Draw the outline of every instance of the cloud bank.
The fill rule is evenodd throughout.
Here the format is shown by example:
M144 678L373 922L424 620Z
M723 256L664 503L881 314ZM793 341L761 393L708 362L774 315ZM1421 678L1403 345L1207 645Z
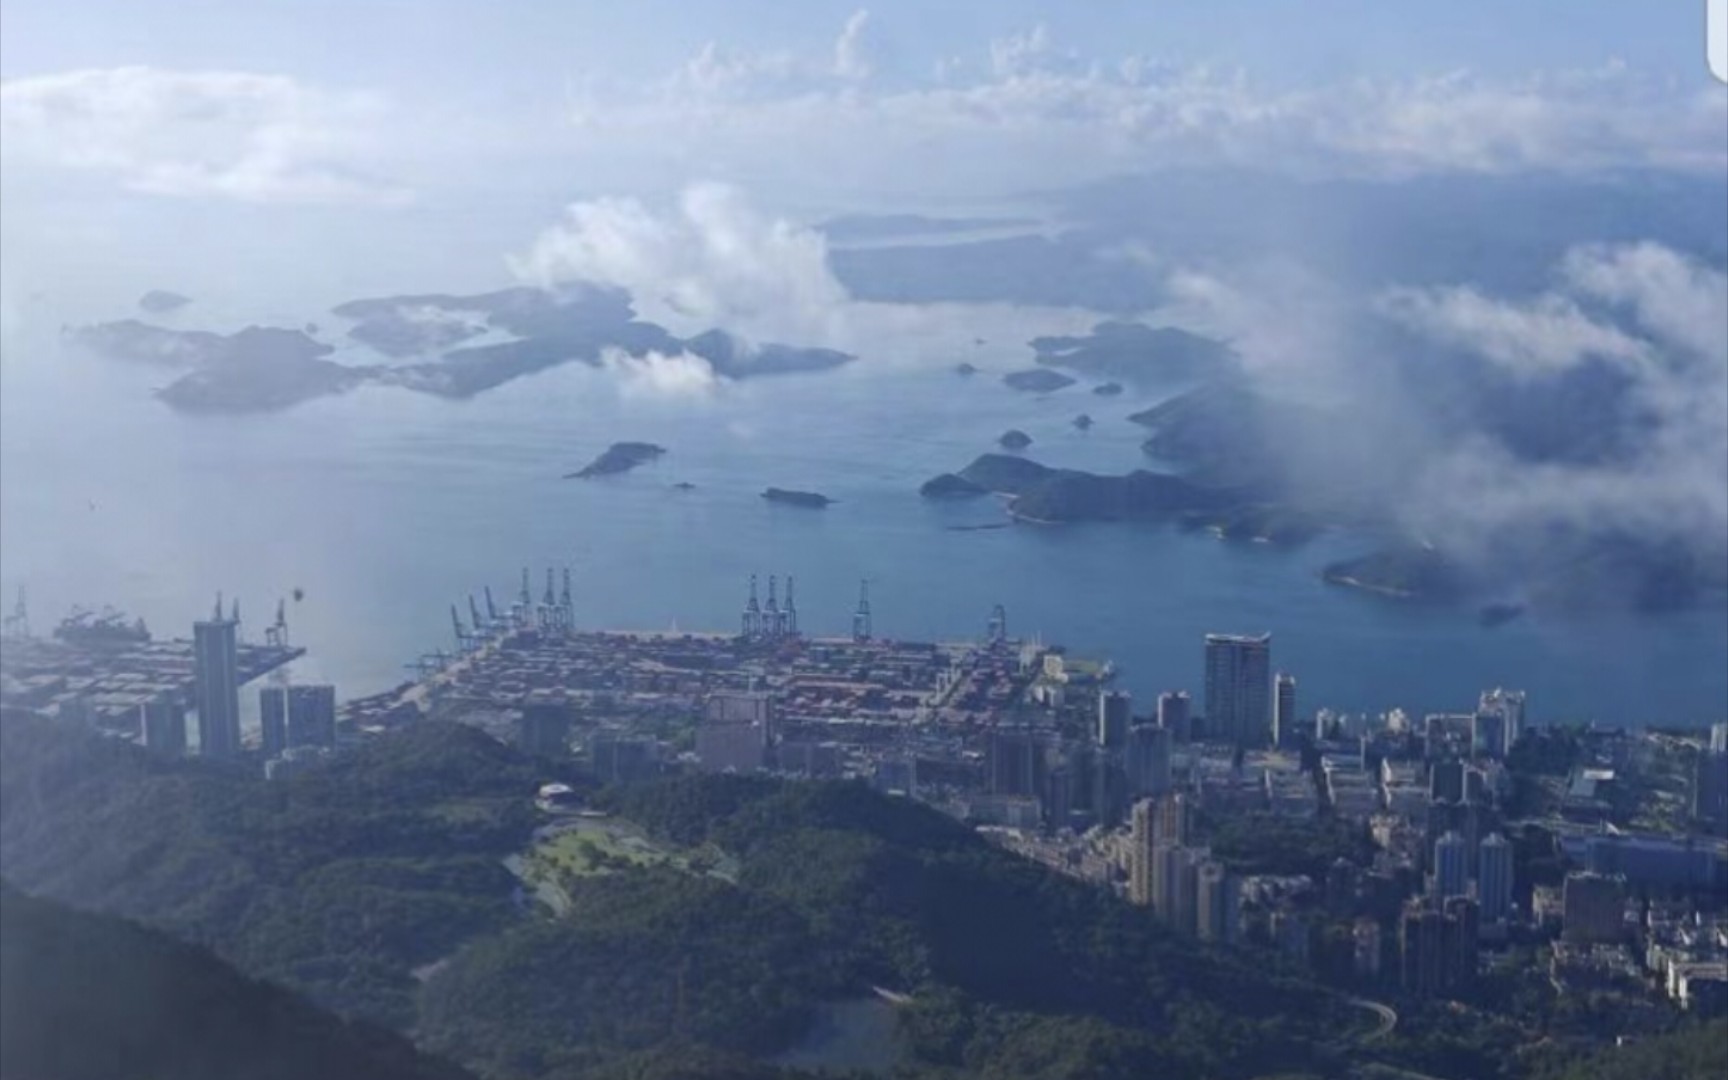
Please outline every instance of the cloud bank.
M129 190L165 196L219 198L260 203L401 202L407 190L364 174L367 142L387 118L386 106L374 95L325 92L284 76L222 71L170 71L144 67L118 67L14 79L0 83L0 137L11 161L108 176Z

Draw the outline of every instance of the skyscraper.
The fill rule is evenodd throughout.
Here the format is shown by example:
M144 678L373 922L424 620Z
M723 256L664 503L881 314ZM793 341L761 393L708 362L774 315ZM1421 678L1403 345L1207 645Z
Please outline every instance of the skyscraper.
M1273 742L1278 745L1283 745L1293 742L1296 736L1296 680L1292 674L1280 672L1275 679L1275 701Z
M140 733L144 747L170 757L184 754L187 742L185 709L173 695L163 694L140 707Z
M1039 794L1042 786L1040 774L1043 755L1039 744L1031 731L999 730L990 733L986 746L986 760L989 789L993 794L1026 796Z
M1131 728L1125 757L1129 791L1132 796L1161 796L1171 789L1171 734L1167 729L1151 724L1140 724Z
M216 617L194 623L194 705L198 716L199 752L202 756L225 757L238 753L241 748L237 646L237 620L221 617L219 603Z
M1152 839L1154 844L1187 844L1189 829L1190 807L1187 797L1179 793L1164 795L1155 802L1156 810L1152 825Z
M1210 737L1242 746L1264 746L1272 736L1270 653L1270 633L1256 637L1207 635L1205 639L1205 700L1207 732Z
M1196 875L1196 934L1204 940L1227 943L1235 942L1237 936L1239 901L1239 881L1219 862L1208 858L1199 864Z
M1157 722L1160 727L1170 732L1172 740L1177 743L1188 743L1192 738L1191 703L1189 694L1185 691L1175 691L1161 694L1158 699L1157 708Z
M266 759L277 757L288 747L288 705L287 686L273 685L261 688L259 694L261 741L261 751Z
M1710 731L1708 748L1711 753L1728 753L1728 721L1723 721L1712 724Z
M1129 695L1124 691L1105 690L1099 692L1096 740L1099 745L1107 750L1121 750L1126 746L1131 716L1131 700Z
M1511 906L1513 887L1513 854L1511 845L1504 836L1496 832L1483 839L1479 846L1477 893L1481 920L1485 923L1496 923L1506 918Z
M1434 895L1440 899L1466 895L1468 876L1466 843L1462 835L1455 831L1448 831L1435 843Z
M291 747L306 747L311 746L335 748L335 691L333 685L294 685L287 688L286 717L287 744ZM527 709L532 710L541 706L530 705Z
M1501 719L1502 731L1502 741L1496 756L1504 756L1519 739L1525 724L1526 696L1524 691L1495 688L1482 692L1479 701L1478 712L1498 715Z
M1129 857L1129 890L1131 902L1139 906L1149 906L1153 903L1152 880L1152 862L1154 850L1154 830L1156 803L1153 799L1143 799L1135 803L1132 812Z

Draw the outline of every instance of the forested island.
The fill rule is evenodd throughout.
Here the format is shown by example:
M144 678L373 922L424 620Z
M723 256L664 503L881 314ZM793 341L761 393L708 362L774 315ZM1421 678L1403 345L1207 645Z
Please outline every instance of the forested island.
M564 475L565 479L585 479L623 473L658 459L667 452L665 448L652 443L627 441L614 443L582 469Z
M769 343L748 347L718 328L682 340L656 324L637 319L629 297L623 290L575 284L552 290L518 287L478 295L420 294L354 300L337 306L332 313L351 324L346 335L392 363L351 363L327 359L335 348L316 339L316 328L251 327L234 334L166 328L131 319L95 324L69 332L72 342L102 356L181 369L186 373L156 394L166 404L182 411L234 413L275 411L368 385L390 386L452 399L466 399L523 376L573 361L599 367L610 349L629 356L689 354L707 364L717 378L732 380L830 370L852 361L852 355L834 350ZM478 344L462 344L490 333L505 339Z
M769 487L762 494L762 498L770 502L780 503L799 507L817 509L824 508L834 501L826 495L814 492Z

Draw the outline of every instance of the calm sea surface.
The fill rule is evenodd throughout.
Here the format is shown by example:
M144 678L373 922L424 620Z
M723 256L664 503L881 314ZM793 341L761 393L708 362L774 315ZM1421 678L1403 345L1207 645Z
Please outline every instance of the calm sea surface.
M265 417L179 417L147 395L172 374L61 354L46 345L8 360L0 386L0 567L6 607L26 584L36 632L46 631L71 604L112 604L145 617L158 635L185 636L219 589L238 598L255 637L281 597L305 591L288 609L292 640L312 650L300 674L335 680L343 697L372 692L404 679L404 661L450 643L448 606L489 585L503 604L528 564L538 594L548 565L573 568L580 624L588 628L733 628L749 573L795 575L802 623L812 633L846 633L860 578L870 578L877 633L906 639L979 635L994 603L1006 604L1011 630L1114 659L1143 707L1163 688L1199 689L1202 633L1271 631L1275 665L1298 676L1301 709L1465 709L1489 685L1527 688L1533 718L1705 724L1728 715L1728 618L1721 609L1655 618L1613 616L1584 622L1525 619L1487 630L1472 615L1406 608L1321 584L1317 569L1363 543L1336 536L1292 552L1146 526L954 528L1003 520L993 500L932 504L915 494L923 479L964 465L1010 426L1033 435L1032 458L1051 464L1120 471L1145 463L1128 416L1152 398L1095 398L1083 384L1040 399L1005 389L992 373L968 380L932 366L760 380L697 393L675 379L632 378L571 364L458 404L379 388ZM559 479L618 439L654 440L671 451L657 463L622 476L584 482ZM818 490L839 500L824 512L767 504L758 495L767 485ZM1069 424L1083 410L1099 422L1089 433Z

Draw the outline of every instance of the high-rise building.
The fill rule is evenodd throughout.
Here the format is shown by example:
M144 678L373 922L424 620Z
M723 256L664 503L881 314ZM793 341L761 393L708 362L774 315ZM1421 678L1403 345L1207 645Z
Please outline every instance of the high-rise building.
M555 700L526 703L520 708L516 734L516 746L525 754L538 757L561 758L569 754L569 734L574 719L572 708L567 704ZM291 704L290 723L290 743L296 745L297 734ZM702 729L698 727L698 749Z
M334 748L336 743L336 723L335 690L332 685L292 685L286 689L286 734L288 747L315 747ZM523 712L533 715L544 723L556 726L557 719L544 715L548 709L565 715L564 730L555 736L561 742L563 734L568 730L568 708L561 705L528 705Z
M1107 750L1118 751L1126 747L1131 719L1131 698L1125 691L1104 690L1099 692L1096 740L1099 746Z
M992 731L986 743L986 764L989 789L992 794L1023 796L1040 794L1040 767L1043 757L1039 743L1031 731Z
M1158 726L1170 732L1172 740L1177 743L1188 743L1192 737L1192 718L1190 697L1186 690L1162 693L1157 700L1157 720Z
M1506 726L1505 717L1501 712L1488 712L1478 711L1472 718L1471 751L1473 757L1501 758L1506 748L1505 730Z
M1135 803L1132 811L1129 856L1129 893L1131 902L1139 906L1151 906L1153 902L1152 879L1156 806L1153 799L1143 799Z
M1501 744L1497 754L1491 756L1504 756L1518 740L1525 726L1526 704L1526 695L1524 691L1495 688L1481 693L1477 712L1498 715L1501 720Z
M259 693L261 750L265 760L277 757L289 746L288 735L288 708L287 687L280 685L272 685L261 688Z
M1153 844L1168 844L1185 845L1188 840L1191 811L1189 800L1182 793L1172 793L1157 799L1153 826Z
M1180 844L1155 844L1153 851L1151 888L1154 908L1162 921L1180 933L1195 934L1198 896L1198 869L1210 856L1206 849L1190 848Z
M1281 672L1276 675L1274 701L1273 742L1278 745L1286 745L1294 742L1297 735L1296 702L1296 680L1292 674Z
M1128 784L1120 753L1101 750L1092 757L1093 782L1091 789L1093 817L1096 823L1106 828L1114 828L1121 823L1128 804Z
M1445 916L1443 911L1429 900L1413 899L1406 904L1399 921L1399 946L1401 983L1405 991L1415 996L1428 996L1440 993L1445 987L1449 966L1446 962L1445 945Z
M1692 808L1694 821L1701 828L1717 835L1728 835L1728 751L1706 751L1700 752L1695 763L1692 790Z
M1477 896L1481 920L1485 923L1492 924L1504 920L1510 911L1513 892L1513 847L1502 834L1495 832L1484 838L1479 846Z
M1433 800L1454 803L1461 803L1465 801L1465 767L1462 761L1455 760L1438 761L1432 766L1430 776L1430 796Z
M163 694L140 706L140 734L144 747L170 757L185 754L187 740L185 709L173 695Z
M1205 637L1205 705L1207 733L1209 737L1242 746L1262 746L1271 740L1273 720L1271 704L1270 634L1252 637L1213 634Z
M194 623L194 704L197 714L200 755L213 757L227 757L238 753L241 748L237 643L238 620L221 618L219 605L216 618Z
M1474 980L1477 972L1479 948L1479 909L1475 901L1466 896L1453 896L1444 901L1447 965L1446 981L1449 988L1456 990L1466 987Z
M1709 751L1715 753L1728 753L1728 721L1721 721L1711 725L1708 747Z
M653 776L658 769L657 744L651 739L622 737L611 732L593 736L588 747L591 764L596 777L604 783L625 784L644 780Z
M1434 894L1436 898L1443 899L1467 894L1468 873L1467 846L1464 837L1455 831L1448 831L1436 842L1434 852Z
M1204 940L1223 943L1233 943L1237 937L1239 921L1240 891L1238 879L1229 873L1224 864L1208 858L1199 864L1196 874L1196 934Z
M1172 737L1168 730L1153 724L1142 724L1131 727L1125 759L1129 791L1132 797L1160 796L1168 792L1171 786Z
M1589 943L1611 943L1621 940L1624 930L1624 879L1617 876L1586 871L1570 873L1564 881L1562 900L1562 936L1570 941Z

